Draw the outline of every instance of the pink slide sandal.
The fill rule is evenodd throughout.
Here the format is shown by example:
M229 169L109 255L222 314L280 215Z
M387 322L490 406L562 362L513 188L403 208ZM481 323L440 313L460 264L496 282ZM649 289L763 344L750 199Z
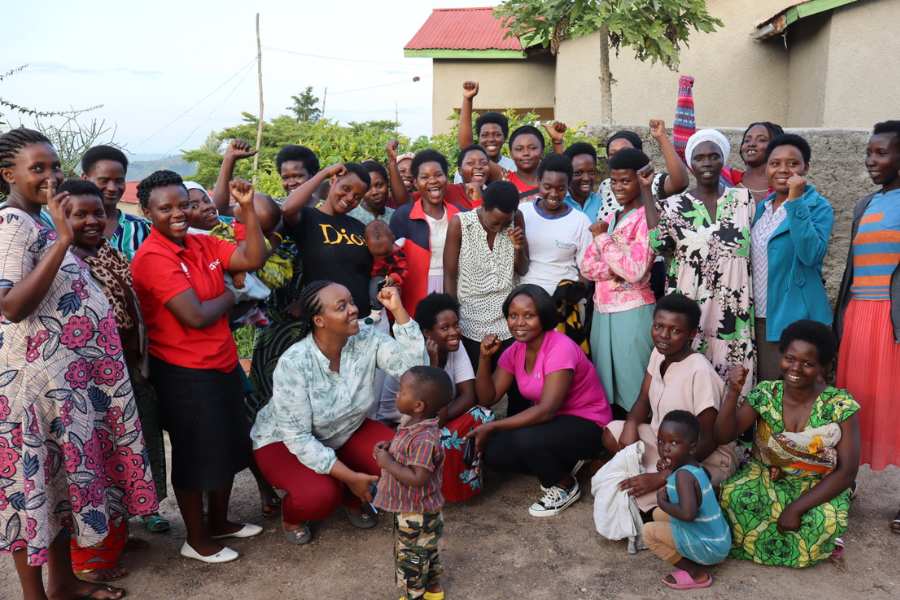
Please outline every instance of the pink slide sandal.
M708 574L708 578L705 582L698 583L694 581L690 574L683 570L678 570L671 573L672 577L675 579L675 583L668 582L665 577L661 580L669 587L678 590L683 590L704 588L710 586L712 582L712 577Z

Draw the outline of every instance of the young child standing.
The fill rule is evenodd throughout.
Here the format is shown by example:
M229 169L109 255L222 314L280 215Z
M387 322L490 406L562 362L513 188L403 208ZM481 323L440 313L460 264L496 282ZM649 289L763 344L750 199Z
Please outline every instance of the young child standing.
M396 407L403 416L393 440L376 443L373 454L382 472L373 506L381 510L394 513L394 524L396 581L403 591L402 600L442 600L445 596L440 584L442 571L437 548L443 529L442 507L445 501L441 491L444 456L438 426L438 412L452 400L453 385L448 374L441 367L417 366L410 369L401 378Z
M659 470L667 469L671 472L666 485L657 492L658 507L653 512L653 522L644 525L643 538L651 550L661 558L680 569L663 578L663 583L674 589L682 590L708 587L712 582L711 576L702 569L702 565L712 565L723 561L731 548L730 530L715 496L709 477L694 457L698 447L700 427L697 417L687 411L675 410L666 414L658 430Z
M365 240L368 248L373 257L369 291L371 306L370 316L365 319L366 324L372 324L380 322L383 305L378 301L378 295L382 287L397 287L401 285L406 277L408 270L404 252L395 242L394 236L388 224L381 220L376 219L367 225L365 231Z

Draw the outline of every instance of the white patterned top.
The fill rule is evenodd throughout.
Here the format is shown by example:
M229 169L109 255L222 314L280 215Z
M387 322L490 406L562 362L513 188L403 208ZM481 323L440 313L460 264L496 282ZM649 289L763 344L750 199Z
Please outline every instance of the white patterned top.
M778 209L773 212L772 207L772 200L764 202L765 210L756 223L752 226L750 244L752 273L753 271L753 297L755 304L755 318L766 318L767 310L768 256L768 243L775 231L787 216L784 202Z
M460 306L460 326L465 337L472 340L481 341L487 334L495 334L502 340L510 338L511 334L502 313L502 305L506 297L516 284L515 261L515 249L506 231L496 234L492 251L487 243L487 233L479 220L480 209L456 215L460 219L462 235L458 267L457 295Z

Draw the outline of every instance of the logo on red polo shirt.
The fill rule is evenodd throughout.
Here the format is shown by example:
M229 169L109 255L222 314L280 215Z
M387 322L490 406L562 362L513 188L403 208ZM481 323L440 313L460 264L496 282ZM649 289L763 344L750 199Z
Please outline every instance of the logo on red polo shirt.
M181 267L186 277L190 278L190 274L186 265L182 262L181 265Z
M221 263L219 259L216 259L215 261L209 264L209 269L212 271L216 270L216 269Z

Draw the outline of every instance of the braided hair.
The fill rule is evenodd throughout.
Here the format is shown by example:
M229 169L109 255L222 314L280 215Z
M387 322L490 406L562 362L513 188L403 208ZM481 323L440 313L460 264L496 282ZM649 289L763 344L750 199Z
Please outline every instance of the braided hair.
M149 209L149 199L153 190L157 188L173 185L181 185L187 194L187 190L180 175L172 171L166 170L160 170L154 172L139 183L137 189L137 194L141 207L145 209Z
M318 280L310 283L303 288L300 295L299 302L301 314L300 321L299 339L303 339L309 334L312 329L312 321L315 316L319 314L322 304L318 297L318 293L326 287L333 284L335 282L324 280Z
M7 168L11 168L14 164L13 160L25 146L35 143L51 143L45 135L38 131L20 127L9 131L0 136L0 169ZM0 176L0 194L8 195L10 192L9 184Z

